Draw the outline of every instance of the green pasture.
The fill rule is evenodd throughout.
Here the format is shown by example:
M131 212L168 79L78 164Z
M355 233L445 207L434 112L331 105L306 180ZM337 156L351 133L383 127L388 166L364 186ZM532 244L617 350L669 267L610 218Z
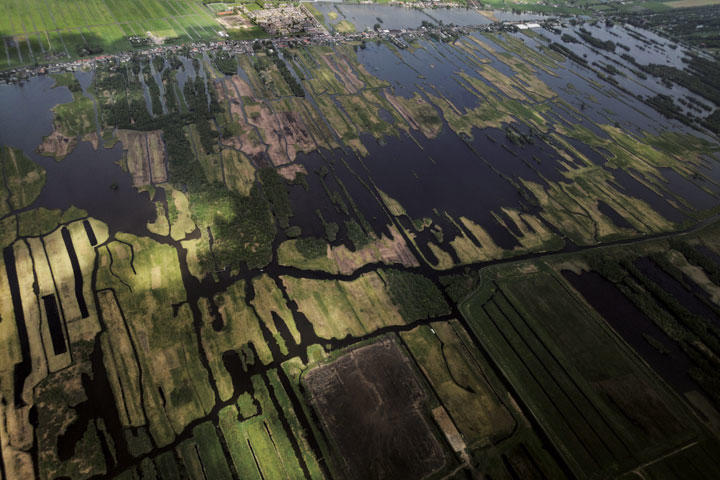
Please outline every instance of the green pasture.
M185 42L217 38L218 25L211 10L198 2L185 2L178 0L126 0L119 2L104 0L90 0L81 2L73 0L3 0L3 14L0 18L0 36L3 40L0 50L0 69L24 65L43 64L90 54L110 53L132 49L128 36L151 36L169 41L180 39Z
M543 266L518 265L518 273L500 272L494 281L488 278L480 289L459 307L472 329L512 385L575 474L582 478L601 471L612 475L687 442L696 432L696 427L688 418L676 399L656 377L637 362L626 346L610 333L602 320L580 301L560 276ZM663 426L658 429L647 428L651 424Z

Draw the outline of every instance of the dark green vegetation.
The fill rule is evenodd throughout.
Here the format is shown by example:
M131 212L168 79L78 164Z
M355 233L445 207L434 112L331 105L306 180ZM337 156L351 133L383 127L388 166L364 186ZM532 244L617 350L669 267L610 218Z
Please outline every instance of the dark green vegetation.
M652 13L645 12L626 16L623 19L636 26L658 31L677 41L714 52L720 51L720 39L717 34L720 30L720 5L708 3L708 5L685 8L678 8ZM688 3L687 7L692 7Z
M0 186L0 215L5 215L15 210L29 206L41 192L45 182L45 171L29 159L21 150L3 146L0 150L0 169L2 173L3 182Z
M716 105L720 105L720 63L697 56L690 56L687 65L683 70L671 66L652 64L640 66L643 71L659 78L669 85L674 83L684 87L690 91L711 101ZM668 117L682 120L686 117L680 112L670 97L660 94L652 99L652 105ZM698 122L715 133L720 135L720 109L715 109L711 115Z
M387 284L388 293L393 303L400 306L400 314L406 318L433 318L449 313L449 308L442 298L436 286L428 279L400 271L390 270L384 274Z
M720 378L717 373L716 352L720 350L720 331L717 324L719 310L709 299L709 295L714 294L711 285L716 284L720 278L714 250L704 242L715 234L716 229L710 229L697 239L692 237L669 241L669 251L662 252L657 248L624 253L612 252L607 255L589 257L588 264L610 282L643 313L637 313L647 318L659 329L653 347L662 351L666 344L675 344L684 355L686 374L716 405L720 400Z
M717 466L711 459L717 454L716 425L718 400L709 386L713 380L702 373L711 352L693 354L700 363L687 371L698 383L700 391L675 383L675 393L635 357L639 352L652 367L658 368L655 358L690 344L712 347L711 336L701 318L686 311L692 304L680 305L677 298L657 284L662 278L649 279L634 265L650 254L654 262L677 269L681 259L673 253L661 253L664 241L632 248L599 249L591 253L554 257L544 262L535 262L491 269L485 273L477 292L462 304L461 310L468 319L471 327L540 425L546 430L563 455L575 475L582 477L607 468L605 476L617 475L633 464L664 451L678 452L647 468L648 473L671 471L678 462L694 462L698 478L709 478L717 474ZM639 310L623 309L622 303L611 295L613 286L590 280L592 273L572 274L584 265L610 279ZM659 337L657 332L642 324L644 313L668 336ZM702 296L686 275L684 287ZM677 393L683 393L691 406L687 406ZM699 238L710 238L715 227ZM633 352L619 337L639 350ZM688 452L680 454L688 444L693 446ZM663 349L654 357L652 349ZM692 329L702 334L693 337ZM695 282L702 278L693 273ZM574 284L583 294L573 289Z
M260 268L269 262L272 254L271 246L276 230L268 202L258 185L253 185L248 198L238 194L210 188L190 195L191 211L195 222L205 225L213 225L214 241L212 250L202 257L201 261L208 270L212 268L221 269L227 266L237 266L244 262L249 268ZM212 213L220 206L229 214L225 216Z
M285 179L278 174L275 169L269 168L263 168L258 173L260 182L262 183L263 190L270 203L273 213L277 219L279 224L283 228L287 228L289 223L290 217L292 217L292 210L289 199L287 185L286 187Z
M180 101L168 103L167 113L148 113L141 95L135 92L142 86L131 76L127 76L122 69L109 67L108 71L99 75L103 80L99 81L95 91L126 92L122 96L108 95L101 104L101 116L104 126L114 125L135 130L161 130L167 150L169 182L186 191L190 200L190 211L197 226L213 225L214 250L202 253L199 260L207 271L245 264L255 267L268 264L271 254L269 247L276 230L270 212L270 204L282 228L286 226L291 213L283 181L274 170L261 170L260 176L263 186L254 185L247 196L229 190L211 173L201 174L204 158L219 151L218 139L219 135L211 124L220 110L215 89L208 89L209 84L199 75L192 81L186 82L181 95L177 84L171 79L163 84L166 99L177 95ZM149 90L154 104L159 102L160 92L154 79L148 75L145 82L156 87ZM200 145L192 146L186 130L187 125L195 125ZM129 68L139 71L147 65L136 59ZM228 58L220 57L221 66L228 62ZM173 67L163 65L168 71Z
M718 478L720 419L720 229L714 222L720 196L718 142L712 131L717 64L707 55L674 47L644 30L590 21L515 32L473 32L450 41L408 40L408 49L389 41L324 45L255 41L252 56L215 49L110 59L92 71L33 80L21 86L3 86L3 96L34 113L0 112L10 146L0 149L0 472L3 478L321 479L328 478L656 479ZM189 5L215 12L261 8L258 3ZM59 96L64 104L40 107L28 92Z

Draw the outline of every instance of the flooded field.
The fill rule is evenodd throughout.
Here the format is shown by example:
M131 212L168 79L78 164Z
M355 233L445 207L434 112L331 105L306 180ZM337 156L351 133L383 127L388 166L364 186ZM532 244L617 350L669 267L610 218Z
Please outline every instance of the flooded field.
M330 30L344 30L348 36L311 44L300 40L257 40L242 54L230 47L111 58L92 68L40 76L0 87L0 400L0 471L6 478L211 478L215 479L487 477L496 478L595 478L672 470L669 462L691 462L708 478L717 473L715 436L720 429L717 357L720 353L720 252L714 223L720 196L720 145L711 119L719 100L697 86L710 61L700 53L635 27L588 21L559 22L542 16L460 9L314 3Z
M378 23L385 29L411 29L418 28L425 22L452 24L461 26L490 24L491 20L474 9L452 8L424 9L396 6L368 5L345 3L317 2L313 4L326 18L328 23L334 26L344 20L353 24L356 30L361 31L372 28Z

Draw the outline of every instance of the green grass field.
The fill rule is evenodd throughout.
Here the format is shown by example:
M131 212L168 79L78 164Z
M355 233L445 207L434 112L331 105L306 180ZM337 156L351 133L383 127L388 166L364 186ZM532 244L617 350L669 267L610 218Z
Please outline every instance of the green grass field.
M720 4L720 0L677 0L675 1L663 2L668 6L672 8L684 8L701 6L714 5Z
M696 434L696 427L668 389L635 361L631 353L609 333L602 321L578 299L561 277L547 269L528 264L517 266L517 272L504 271L493 281L488 279L484 286L460 306L461 311L503 373L527 404L530 411L555 444L573 472L581 478L600 471L610 474L619 472L636 462L641 462L684 444Z
M211 11L198 2L185 2L178 0L127 0L120 2L105 0L90 0L83 2L60 0L3 0L3 14L0 18L0 36L4 39L0 54L0 69L23 65L42 64L63 58L80 56L84 50L110 52L130 49L129 36L145 36L149 33L156 37L189 41L213 38L217 36L218 26Z

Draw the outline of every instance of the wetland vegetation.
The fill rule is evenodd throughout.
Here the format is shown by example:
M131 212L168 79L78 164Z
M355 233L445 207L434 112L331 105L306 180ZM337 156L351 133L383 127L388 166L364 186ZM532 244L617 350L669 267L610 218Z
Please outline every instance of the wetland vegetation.
M539 17L506 12L390 6L314 4L308 11L344 37L324 43L262 39L249 44L248 51L184 47L159 53L121 44L142 31L178 44L211 38L223 11L233 18L275 3L130 2L123 13L115 3L89 3L87 9L108 25L91 28L82 8L61 9L51 0L46 10L13 3L11 20L0 20L5 49L0 69L15 67L37 52L87 56L93 51L135 51L76 70L0 85L0 163L0 478L114 478L211 479L436 478L714 478L720 475L720 240L719 62L709 47L677 27L672 40L658 34L655 16L642 25L620 6L629 23L582 18L533 24ZM421 33L464 16L478 25L509 17L527 26ZM405 25L420 27L418 35L380 34ZM373 41L361 40L363 30L373 30ZM570 9L601 7L575 3Z

